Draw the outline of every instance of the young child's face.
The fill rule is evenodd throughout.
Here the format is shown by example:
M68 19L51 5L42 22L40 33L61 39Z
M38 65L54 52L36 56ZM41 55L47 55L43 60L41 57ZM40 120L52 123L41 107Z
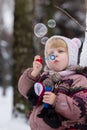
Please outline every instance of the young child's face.
M53 60L49 58L47 61L48 66L50 69L59 72L57 71L61 71L65 69L66 69L67 65L68 67L69 60L68 51L67 47L62 46L58 46L54 47L52 46L50 47L49 45L49 49L47 51L47 57L48 57L54 56L56 58L54 59Z
M68 65L68 54L65 48L61 47L57 48L53 48L48 50L48 54L49 56L54 55L55 57L55 59L53 60L51 60L49 58L48 62L50 69L54 70L55 71L61 71L65 69Z

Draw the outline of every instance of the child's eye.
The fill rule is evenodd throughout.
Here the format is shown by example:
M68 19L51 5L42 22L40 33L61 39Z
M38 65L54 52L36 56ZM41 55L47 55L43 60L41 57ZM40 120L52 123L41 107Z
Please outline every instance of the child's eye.
M64 50L58 50L59 54L60 53L64 52Z

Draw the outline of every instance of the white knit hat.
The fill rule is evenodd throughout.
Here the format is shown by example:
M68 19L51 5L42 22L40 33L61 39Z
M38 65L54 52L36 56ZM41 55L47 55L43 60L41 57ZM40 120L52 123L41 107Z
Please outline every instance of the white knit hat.
M80 45L81 47L81 43L80 39L76 38L71 39L63 36L61 36L57 35L59 36L55 35L51 37L47 40L45 47L45 52L47 48L48 43L49 45L51 41L52 40L56 38L61 39L64 41L65 41L66 45L67 44L69 56L69 65L67 66L73 66L77 65L78 60L78 56ZM46 62L47 62L47 61L46 60Z

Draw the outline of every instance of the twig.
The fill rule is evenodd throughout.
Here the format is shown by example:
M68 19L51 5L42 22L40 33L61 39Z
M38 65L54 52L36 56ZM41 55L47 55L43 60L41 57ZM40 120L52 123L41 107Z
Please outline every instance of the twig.
M84 28L86 27L84 27L74 18L67 12L63 9L58 6L55 5L54 7L56 7L58 9L70 18L77 24L82 28L82 30L87 32L87 30Z

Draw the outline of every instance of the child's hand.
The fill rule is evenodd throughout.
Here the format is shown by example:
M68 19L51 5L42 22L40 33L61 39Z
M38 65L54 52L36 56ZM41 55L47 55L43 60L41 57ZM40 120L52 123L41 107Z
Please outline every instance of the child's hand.
M41 71L42 67L42 58L38 55L34 57L33 66L33 72L32 70L31 75L35 77L39 75Z
M55 101L56 97L56 95L52 92L45 92L43 98L43 102L45 103L49 103L47 104L53 105Z

